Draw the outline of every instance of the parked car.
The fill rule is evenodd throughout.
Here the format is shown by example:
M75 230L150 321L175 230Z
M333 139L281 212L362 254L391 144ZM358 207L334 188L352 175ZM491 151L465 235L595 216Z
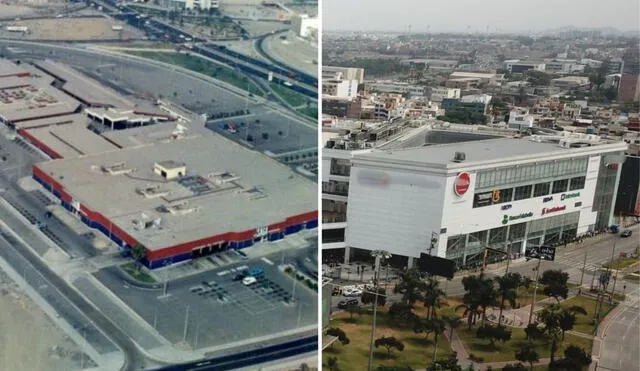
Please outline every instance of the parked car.
M257 282L256 278L251 276L246 276L242 281L243 284L247 286L249 286L256 283Z
M354 289L350 290L345 290L343 291L343 295L347 297L356 297L362 295L362 292L364 292L360 289Z
M621 237L630 237L632 235L632 231L628 229L626 230L625 230L621 233Z
M263 275L264 273L264 271L260 268L255 268L248 271L248 276L254 277L258 277Z
M337 307L340 309L345 309L350 306L352 305L356 305L358 304L358 300L356 299L346 299L339 302L338 301Z
M244 273L240 273L236 274L233 278L233 281L239 281L243 280L246 276L246 274Z
M339 287L333 287L332 292L332 296L337 296L341 295L342 291Z

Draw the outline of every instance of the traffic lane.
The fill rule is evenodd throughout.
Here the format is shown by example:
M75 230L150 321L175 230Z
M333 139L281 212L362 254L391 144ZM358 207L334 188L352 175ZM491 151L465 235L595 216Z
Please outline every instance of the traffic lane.
M97 307L108 317L115 323L118 323L133 341L143 348L149 350L163 345L158 339L145 328L134 318L129 315L110 298L93 282L86 277L82 276L77 278L72 282L73 286Z
M3 246L0 250L0 254L23 278L27 283L37 291L40 296L54 308L59 315L83 337L98 353L103 354L119 351L117 347L103 334L85 314L67 297L63 293L58 287L61 282L54 282L59 280L52 279L55 274L46 269L41 269L43 264L31 264L35 260L26 258L17 250L26 249L19 241L10 238L10 236L8 241L4 232L0 238L0 242Z
M640 309L637 305L627 307L611 324L604 336L598 364L599 369L624 371L629 370L640 370L640 360L638 352L640 348Z

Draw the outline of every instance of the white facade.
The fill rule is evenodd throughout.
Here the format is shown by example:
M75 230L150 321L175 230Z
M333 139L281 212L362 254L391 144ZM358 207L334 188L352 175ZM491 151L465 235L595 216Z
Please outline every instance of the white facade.
M292 27L294 31L299 36L305 38L312 36L318 29L318 18L312 18L305 14L300 15L296 16L292 19Z
M351 99L356 97L358 92L358 80L324 80L322 86L322 94L328 96L336 97L340 98Z
M503 230L508 234L511 254L523 253L527 243L533 244L551 243L546 234L539 238L537 232L541 225L543 233L551 233L551 228L547 224L558 220L572 227L562 226L564 232L580 235L595 228L598 213L594 201L600 169L611 162L616 162L627 146L623 143L600 144L581 148L564 148L560 145L540 144L540 151L524 155L516 142L513 156L509 156L509 144L503 150L498 141L513 141L513 138L451 145L425 147L408 151L417 154L414 160L399 151L397 156L382 151L353 156L348 200L346 238L347 246L368 250L386 250L395 255L417 258L427 251L432 233L439 236L436 250L431 253L440 257L465 261L468 256L477 255L488 245L490 233ZM520 174L519 181L509 180L513 200L480 205L477 197L489 193L489 198L496 194L485 184L480 187L478 177L480 172L486 180L486 174ZM442 148L449 146L452 151L462 151L471 146L476 147L476 154L482 155L481 142L498 153L505 151L504 157L493 160L475 161L469 157L463 162L436 163L430 159L442 153ZM566 166L575 167L559 170L554 178L543 179L533 176L529 179L521 174L548 166ZM455 192L454 185L460 173L467 173L470 179L467 190L461 196ZM601 216L604 224L611 222L615 195L615 189L608 199L612 206ZM516 200L514 189L526 188L531 185L529 197ZM549 185L549 193L536 197L534 190L537 183ZM617 189L621 169L613 170L613 183L609 188ZM555 181L561 186L566 179L565 191L553 193ZM456 241L463 241L464 251L456 251ZM530 143L521 143L528 148L536 148Z
M509 115L508 127L520 130L524 130L527 128L533 127L534 120L533 116L529 114L529 109L517 108L511 111Z
M212 6L212 0L183 0L185 5L183 6L187 9L196 9L198 8L202 10L208 10L213 7Z
M456 88L438 87L430 87L429 90L429 98L431 101L440 102L444 99L456 99L460 98L460 89Z
M427 87L407 84L402 83L388 82L373 82L371 83L367 83L367 87L368 87L377 92L390 93L410 94L411 96L415 96L422 97L427 96Z

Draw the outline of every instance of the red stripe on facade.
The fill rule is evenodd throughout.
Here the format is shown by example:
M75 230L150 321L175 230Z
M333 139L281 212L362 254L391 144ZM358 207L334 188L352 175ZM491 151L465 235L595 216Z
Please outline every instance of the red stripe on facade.
M167 258L181 254L190 252L197 249L219 244L225 242L238 242L245 241L255 238L256 228L238 232L229 232L176 245L153 251L147 249L147 260L152 261ZM101 224L106 228L110 230L112 234L124 241L130 246L134 246L138 241L109 220L100 213L92 211L84 205L80 204L80 212L93 221ZM269 232L281 231L291 226L315 220L318 218L318 210L302 214L287 218L285 222L275 223L269 226ZM66 192L61 184L43 171L37 165L33 165L33 174L45 182L50 184L56 191L60 193L63 200L68 203L72 202L72 197Z
M59 159L63 158L61 155L45 144L30 134L26 129L20 129L16 132L21 136L48 155L53 159Z

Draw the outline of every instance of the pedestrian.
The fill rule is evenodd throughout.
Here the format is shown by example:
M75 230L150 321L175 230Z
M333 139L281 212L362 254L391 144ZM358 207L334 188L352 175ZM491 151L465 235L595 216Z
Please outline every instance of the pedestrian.
M360 272L360 267L358 264L357 269L357 273L359 276Z

